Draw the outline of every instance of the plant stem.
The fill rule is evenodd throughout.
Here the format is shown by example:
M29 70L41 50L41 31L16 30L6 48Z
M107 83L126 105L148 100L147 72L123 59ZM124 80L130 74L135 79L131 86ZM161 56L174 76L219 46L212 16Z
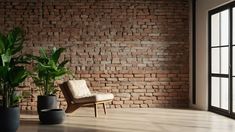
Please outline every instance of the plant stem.
M9 106L9 94L8 87L6 83L4 83L3 85L4 91L4 92L3 96L4 94L3 99L3 106L4 108L8 108Z
M9 90L9 106L11 106L15 103L13 102L14 100L14 94L15 88L9 86L8 88Z
M4 83L3 85L3 106L5 109L7 105L6 104L6 93L7 93Z
M48 78L49 80L48 75L48 71L46 75L46 81L45 79L46 83L45 92L46 96L48 93L48 88L49 90L48 85Z

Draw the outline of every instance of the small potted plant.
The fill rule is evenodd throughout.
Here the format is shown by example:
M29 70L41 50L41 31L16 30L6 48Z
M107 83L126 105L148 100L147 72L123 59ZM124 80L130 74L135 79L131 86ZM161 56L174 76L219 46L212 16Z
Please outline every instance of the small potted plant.
M16 131L19 126L19 118L20 114L19 103L21 96L16 94L16 87L20 85L26 78L29 74L29 73L26 69L22 64L28 63L27 62L27 60L25 56L18 54L22 49L24 40L24 35L23 31L19 28L15 28L9 32L6 36L1 33L0 34L0 88L0 95L2 99L2 101L0 101L0 130L6 132Z
M32 77L35 83L40 94L37 98L37 110L40 115L40 111L44 109L56 109L57 107L57 99L55 95L58 90L56 89L55 85L55 81L59 79L70 72L69 71L65 66L67 64L68 60L62 61L60 64L59 59L61 53L66 49L62 48L53 48L52 51L47 54L45 49L44 48L40 48L40 55L38 56L32 56L32 57L36 62L36 66L34 71L35 71Z

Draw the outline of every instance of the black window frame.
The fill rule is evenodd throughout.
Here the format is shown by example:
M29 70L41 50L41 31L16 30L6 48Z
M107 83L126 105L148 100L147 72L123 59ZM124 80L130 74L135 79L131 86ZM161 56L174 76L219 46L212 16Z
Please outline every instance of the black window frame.
M235 8L235 1L229 3L212 10L211 9L208 13L208 110L225 116L235 119L235 111L233 112L233 90L232 86L233 86L232 80L233 74L232 76L233 71L232 67L233 63L233 49L232 49L234 45L233 42L233 25L234 27L233 22L233 8ZM211 69L211 49L214 47L211 47L211 17L212 15L223 11L228 9L229 11L229 50L229 65L228 70L229 68L228 75L218 74L212 74ZM229 82L228 85L229 89L228 90L228 110L226 110L212 106L211 103L211 90L211 78L216 76L219 77L228 77ZM219 47L221 47L220 45Z

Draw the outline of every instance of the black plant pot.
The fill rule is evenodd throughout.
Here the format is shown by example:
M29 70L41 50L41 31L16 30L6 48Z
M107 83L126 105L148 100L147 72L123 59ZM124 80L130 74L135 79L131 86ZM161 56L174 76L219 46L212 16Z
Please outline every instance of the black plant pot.
M43 124L59 124L63 122L65 117L65 112L61 109L45 109L41 110L41 111L39 115L40 122Z
M19 107L6 108L0 107L0 131L7 132L16 132L17 128L18 129L20 121L19 118L20 120L20 111Z
M57 107L57 97L52 95L53 96L38 96L37 101L37 108L38 114L39 114L41 110L46 109L56 109Z

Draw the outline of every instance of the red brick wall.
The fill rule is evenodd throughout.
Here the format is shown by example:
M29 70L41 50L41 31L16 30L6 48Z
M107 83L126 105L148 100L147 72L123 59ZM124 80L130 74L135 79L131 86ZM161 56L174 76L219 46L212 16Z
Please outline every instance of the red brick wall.
M20 26L27 32L24 53L29 53L38 54L39 47L43 47L50 48L54 46L59 47L67 47L67 51L62 57L62 59L71 59L69 66L74 73L77 79L85 79L93 91L112 92L115 96L114 101L108 106L117 108L122 107L188 107L189 98L189 26L189 9L188 0L53 0L46 0L42 3L38 0L2 0L0 3L0 32L6 32L14 26ZM21 105L23 110L36 110L36 97L37 93L33 84L28 80L22 87L23 90L30 91L35 95L27 99ZM62 95L59 95L60 105L62 108L66 104Z

